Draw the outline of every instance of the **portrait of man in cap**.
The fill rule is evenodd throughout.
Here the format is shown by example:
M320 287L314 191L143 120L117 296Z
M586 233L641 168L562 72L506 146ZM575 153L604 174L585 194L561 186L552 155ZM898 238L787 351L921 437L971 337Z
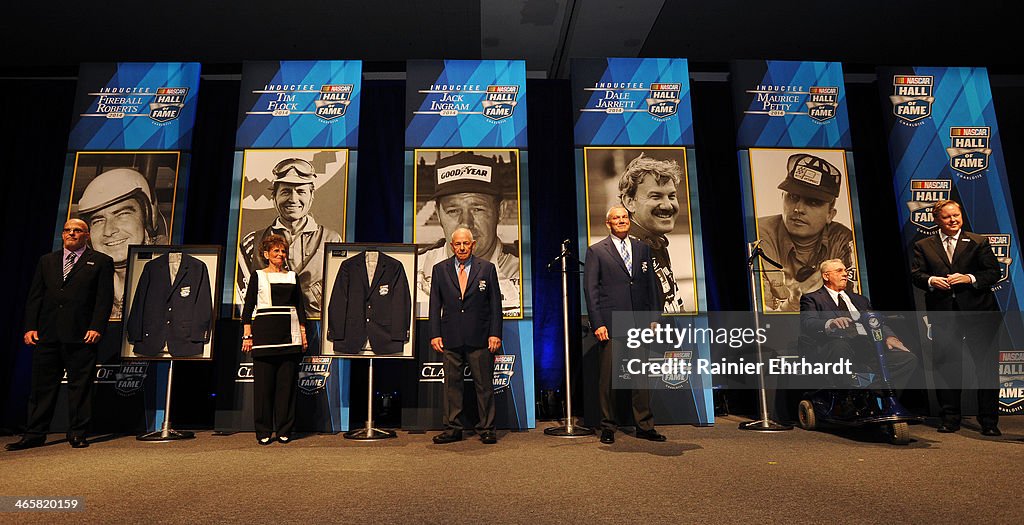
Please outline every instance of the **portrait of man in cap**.
M248 231L239 241L238 262L236 276L236 304L240 304L250 275L255 271L267 267L268 263L258 249L263 239L272 234L282 235L289 243L287 267L296 273L306 301L307 318L319 318L322 310L323 245L327 242L343 242L342 236L335 228L344 231L344 210L346 203L347 156L345 151L276 150L246 150L240 231ZM326 219L320 222L314 217L314 208L316 215Z
M114 320L122 319L128 251L129 245L165 245L170 243L170 226L154 192L154 183L161 180L173 196L177 171L177 153L163 154L100 154L93 156L80 155L76 167L74 187L81 189L76 202L69 210L69 216L81 218L90 226L90 248L112 257L114 263L114 301L110 318ZM167 215L173 214L173 201L166 206Z
M782 265L780 270L765 262L760 262L764 311L798 312L801 295L818 290L823 285L819 265L825 260L840 259L856 278L856 253L853 231L846 224L853 224L848 190L844 188L845 172L836 166L846 167L842 150L820 150L808 152L750 149L751 173L757 219L757 232L760 246L768 257ZM855 277L850 282L851 289L860 287ZM770 210L781 210L776 214L764 213Z
M509 150L432 151L418 150L416 156L416 210L413 239L420 246L417 276L418 296L416 310L417 317L425 317L428 311L431 271L435 263L453 256L448 240L459 227L470 229L476 242L473 254L495 264L501 292L503 317L520 318L522 313L519 229L518 168L517 152Z
M595 242L603 238L600 234L606 231L605 220L606 210L612 206L621 205L628 211L630 222L629 234L650 247L664 314L683 314L697 311L693 262L694 258L689 211L689 192L685 168L686 160L684 148L598 148L585 148L587 180L588 214L591 241Z

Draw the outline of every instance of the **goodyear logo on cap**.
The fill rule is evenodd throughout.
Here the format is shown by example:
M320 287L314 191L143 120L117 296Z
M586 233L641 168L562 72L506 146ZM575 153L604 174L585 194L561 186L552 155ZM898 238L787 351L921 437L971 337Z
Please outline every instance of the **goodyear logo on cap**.
M838 104L838 99L839 91L838 87L820 86L813 86L809 88L809 94L806 104L808 108L808 116L816 121L823 122L827 121L835 117Z
M958 172L969 176L977 174L987 169L991 150L989 146L991 127L950 127L950 147L946 149L950 159L950 166ZM967 177L971 179L978 177Z
M177 119L185 104L185 99L190 88L184 87L162 87L157 89L153 99L149 104L150 110L150 118L157 123L165 123Z
M490 183L492 175L492 167L484 165L465 163L442 167L437 169L437 185L459 181L465 181L470 180Z
M318 97L315 101L315 113L318 118L326 121L330 121L344 116L348 106L351 102L350 98L353 91L353 84L342 84L332 85L322 85Z
M816 186L820 186L822 181L822 172L803 165L799 165L794 168L793 174L793 178L808 184Z
M895 75L893 81L893 94L889 97L893 107L893 112L896 117L905 124L915 123L931 116L932 104L934 100L932 93L934 80L933 76Z
M932 234L938 227L934 222L931 210L932 205L939 200L946 200L950 198L952 181L947 179L915 179L911 181L911 199L907 204L910 215L910 222L916 226L922 234Z
M681 83L652 83L646 101L648 106L647 110L650 115L656 118L665 118L670 117L676 114L680 103Z

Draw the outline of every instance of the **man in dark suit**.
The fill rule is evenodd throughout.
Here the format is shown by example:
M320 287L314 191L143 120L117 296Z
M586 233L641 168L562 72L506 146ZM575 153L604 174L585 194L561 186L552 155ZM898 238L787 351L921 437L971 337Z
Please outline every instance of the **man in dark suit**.
M803 295L800 300L801 322L800 344L805 353L824 363L835 363L842 359L861 366L866 365L880 374L876 352L865 328L854 322L864 313L873 309L866 296L846 290L848 282L847 268L841 259L830 259L822 262L819 267L824 285L817 290ZM882 328L887 349L886 360L893 386L898 389L905 387L917 366L917 359L887 325ZM850 388L855 386L849 377L837 376L831 378L835 388Z
M452 233L451 246L454 256L434 265L431 278L429 326L432 348L443 355L443 368L445 379L446 417L446 431L434 437L433 441L439 445L462 440L463 427L460 417L462 412L464 389L462 378L464 364L468 364L474 383L479 417L475 428L484 444L496 443L493 387L494 353L501 347L502 307L498 276L494 264L482 258L473 256L473 249L476 243L470 230L466 228L458 228Z
M982 435L998 437L998 400L995 337L999 327L999 307L991 287L999 280L1001 273L997 260L986 237L962 230L962 209L956 201L940 199L932 208L933 219L939 228L939 234L915 242L911 271L913 284L924 290L933 344L933 365L936 371L936 394L941 406L941 423L937 431L947 433L959 431L961 421L961 385L964 347L968 351L978 375L978 419Z
M629 213L623 206L615 206L608 211L605 221L611 235L588 248L584 275L585 297L591 327L598 341L600 357L599 399L602 413L602 426L601 443L614 443L614 433L617 426L613 408L613 354L615 349L622 350L625 346L621 338L629 327L618 327L612 337L613 312L620 312L620 317L634 311L634 320L644 317L643 313L658 312L662 310L660 291L650 250L646 244L628 235L630 227ZM666 441L665 437L654 429L653 415L650 408L650 396L648 388L632 388L632 405L637 437L654 441ZM640 320L633 325L645 324Z
M209 341L213 307L210 280L206 266L201 260L183 253L173 252L156 258L145 265L135 291L126 325L129 342L133 344L133 353L142 356L156 357L166 352L175 357L186 357L202 355L205 343Z
M66 368L68 379L69 427L67 438L73 448L82 448L88 446L85 434L91 422L92 395L97 357L96 344L104 333L113 302L113 262L111 257L88 248L89 228L83 220L72 219L63 224L63 249L40 257L29 292L26 306L24 342L35 348L32 365L31 393L29 398L27 428L20 441L6 445L7 450L21 450L44 444L56 403L62 377Z
M375 250L367 250L344 261L341 265L331 294L328 309L328 339L332 341L335 353L348 354L360 354L364 349L371 351L373 355L394 355L403 353L405 343L409 338L409 327L411 319L411 293L406 273L400 261L388 255Z

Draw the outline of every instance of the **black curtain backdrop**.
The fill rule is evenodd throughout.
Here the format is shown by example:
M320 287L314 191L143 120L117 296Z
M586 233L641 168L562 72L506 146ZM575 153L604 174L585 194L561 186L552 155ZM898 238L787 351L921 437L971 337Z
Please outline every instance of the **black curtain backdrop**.
M0 124L0 144L7 182L2 198L5 226L1 235L9 270L5 288L7 300L0 303L0 431L17 431L24 423L32 351L21 343L23 311L28 286L38 257L51 250L76 81L71 78L0 80L6 92L25 94L32 102L9 105ZM562 80L529 80L528 85L530 210L531 231L527 232L533 246L533 298L537 392L562 390L564 381L560 274L545 267L559 252L562 239L572 239L572 251L578 255L573 128L569 82ZM745 249L730 87L727 82L698 80L692 83L698 172L709 310L746 310L750 308L745 269ZM872 300L879 310L912 310L912 302L897 225L894 199L878 85L872 82L846 84ZM357 178L356 242L398 242L402 241L404 196L404 81L398 80L364 80ZM221 244L225 243L240 81L216 77L201 81L184 232L185 244ZM178 427L212 428L216 377L214 363L182 362L176 369L172 419ZM1014 176L1022 161L1017 145L1021 143L1024 110L1019 103L1024 87L1014 76L993 76L993 91L1015 209L1024 209L1024 181ZM365 417L366 363L357 360L351 370L351 426L360 427ZM374 380L378 392L400 396L401 377L410 362L379 360ZM569 279L570 343L578 355L581 337L579 279ZM733 412L753 412L754 391L729 393ZM214 355L230 356L232 337L226 335ZM235 334L239 328L231 321L219 321L220 334Z

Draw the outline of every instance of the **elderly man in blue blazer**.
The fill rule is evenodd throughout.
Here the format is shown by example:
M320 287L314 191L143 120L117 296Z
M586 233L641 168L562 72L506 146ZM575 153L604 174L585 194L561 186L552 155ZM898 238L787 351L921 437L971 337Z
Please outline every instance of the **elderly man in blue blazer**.
M494 353L501 347L502 323L502 306L497 272L494 264L472 254L476 242L469 228L458 228L452 233L451 246L454 256L433 265L430 289L429 328L432 348L443 355L443 367L445 379L446 419L446 431L434 437L433 441L439 445L462 440L463 425L460 419L463 403L463 365L468 364L475 388L478 412L476 431L484 444L496 444L495 423L495 408L493 390Z
M585 261L584 282L585 298L591 327L598 341L600 358L599 399L602 415L601 443L612 444L617 424L613 409L613 349L622 347L622 341L612 335L613 312L633 313L635 321L649 313L662 311L662 303L650 248L644 243L629 235L630 223L628 210L621 206L614 206L606 213L606 222L610 235L588 248ZM648 388L632 388L633 413L636 426L636 437L653 441L665 441L666 437L655 430ZM621 335L626 327L618 327L614 335Z

